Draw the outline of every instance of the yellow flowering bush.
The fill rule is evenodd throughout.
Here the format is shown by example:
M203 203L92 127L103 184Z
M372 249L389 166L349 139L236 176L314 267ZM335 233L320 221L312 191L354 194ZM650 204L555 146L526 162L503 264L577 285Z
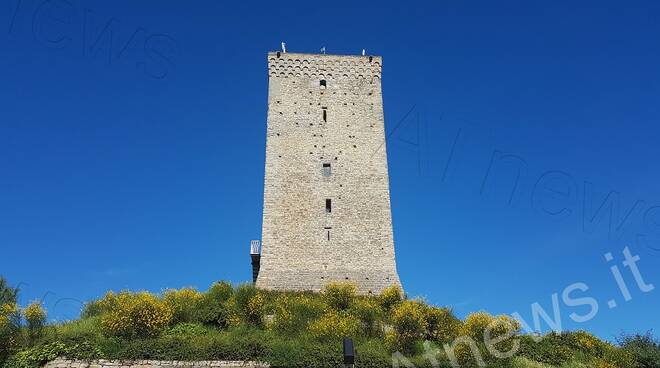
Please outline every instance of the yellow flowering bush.
M425 316L427 324L426 337L428 339L442 344L450 342L456 338L459 334L461 326L461 321L453 315L453 313L447 308L440 308L431 306L425 307Z
M83 318L87 318L92 317L99 316L109 311L112 307L116 301L116 296L114 292L108 291L103 298L96 300L91 301L86 303L81 314Z
M600 356L604 353L607 344L602 341L593 335L585 331L580 330L574 332L568 333L571 342L574 347L590 355Z
M613 365L618 368L625 368L636 367L638 363L636 358L630 351L607 344L607 347L603 355L603 360Z
M310 324L308 330L313 337L318 340L339 340L345 337L354 337L358 334L360 321L355 317L349 314L332 310L327 312L320 318Z
M13 303L8 303L6 304L0 305L0 326L4 326L12 324L13 320L17 315L20 319L20 311L17 305Z
M264 297L262 293L258 292L256 294L249 298L246 306L245 315L248 322L258 326L261 326L263 323L264 313L265 315L266 302Z
M169 324L173 316L173 312L169 305L155 296L147 292L132 293L125 291L113 296L114 302L109 312L101 316L101 327L104 334L108 336L116 336L132 338L137 337L151 337L156 336L162 332L165 327Z
M341 357L339 340L344 337L355 337L361 367L383 367L393 363L393 352L401 352L416 366L428 366L429 358L434 356L443 367L457 362L462 367L474 367L483 361L488 367L639 368L645 363L638 364L639 350L631 350L623 343L618 347L583 331L545 334L538 342L532 335L520 335L520 323L508 316L494 316L484 312L470 314L464 322L455 317L450 309L435 307L421 300L407 300L399 287L390 287L377 296L357 296L355 284L337 283L328 285L321 293L259 290L249 283L234 288L229 282L213 284L206 292L201 293L191 288L164 291L162 297L145 292L109 292L102 298L87 304L80 320L49 326L43 337L31 340L30 330L36 330L46 322L46 311L38 302L21 309L13 302L0 300L0 368L35 368L57 357L85 360L94 359L127 359L192 360L225 359L269 361L273 366L289 366L322 367L339 364ZM509 352L519 342L520 348L512 359L494 359L501 353ZM484 341L487 336L492 340L512 336L506 340L497 342L494 349ZM658 347L650 336L647 351ZM423 345L424 340L430 340L430 345Z
M481 362L488 362L488 353L484 345L479 343L476 341L469 341L467 340L456 343L453 347L453 353L461 367L476 367Z
M345 282L334 282L326 285L322 293L329 306L337 310L344 310L348 309L356 297L357 291L357 287L355 283Z
M389 311L396 305L403 301L404 297L403 292L400 287L393 285L393 286L386 287L378 297L379 302L384 310Z
M521 328L520 322L512 317L505 315L500 315L494 317L488 327L489 331L489 336L482 337L482 341L486 342L491 342L496 339L503 338L504 340L493 344L493 348L500 353L506 353L511 351L515 348L516 340ZM484 339L488 337L488 341Z
M46 322L46 312L40 302L34 301L23 310L23 314L27 323L27 327L30 339L34 339L41 335L43 331L43 328Z
M166 290L163 295L163 299L171 309L173 313L172 320L173 324L188 322L192 322L199 305L203 297L203 294L195 289L191 288L183 288L179 290L173 289Z
M595 367L610 368L633 368L637 366L637 361L631 352L625 349L618 348L607 342L603 341L592 335L584 331L579 331L574 334L582 335L578 338L583 341L580 344L591 347L591 351L586 354L592 356L598 356L594 363L593 363Z
M83 318L87 318L99 316L110 311L116 302L116 294L111 291L107 291L103 298L96 300L91 301L86 303L81 314Z
M42 306L40 302L35 301L29 305L24 309L23 314L27 322L29 328L31 326L38 327L43 326L46 320L46 312Z
M484 336L485 331L488 327L494 320L493 316L486 312L475 312L467 316L462 326L460 335L471 337L474 341L483 342Z
M420 301L404 301L394 308L391 318L391 322L393 330L386 334L386 342L391 351L399 351L403 353L409 353L413 351L416 342L424 338L428 325L425 313L425 307Z
M460 336L467 336L477 343L483 353L484 360L490 358L490 351L483 349L485 342L496 340L495 339L510 335L511 337L496 343L491 347L501 353L506 353L513 349L515 342L514 337L520 332L520 322L507 315L493 316L485 312L478 312L468 315L460 329ZM489 332L488 337L486 334L487 329ZM487 341L486 337L490 339Z

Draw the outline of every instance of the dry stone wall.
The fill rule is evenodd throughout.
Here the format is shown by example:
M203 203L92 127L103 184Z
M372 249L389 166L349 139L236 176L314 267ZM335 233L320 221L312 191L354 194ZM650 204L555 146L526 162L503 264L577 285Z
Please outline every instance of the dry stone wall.
M111 360L99 360L85 361L64 359L60 358L49 362L45 364L44 368L267 368L271 366L266 363L247 361L169 361L147 360L131 360L127 361Z
M396 268L392 225L381 85L382 58L375 56L345 56L270 52L268 56L269 87L261 267L256 285L261 288L280 290L318 290L331 281L351 281L357 284L361 294L378 293L387 286L400 284Z

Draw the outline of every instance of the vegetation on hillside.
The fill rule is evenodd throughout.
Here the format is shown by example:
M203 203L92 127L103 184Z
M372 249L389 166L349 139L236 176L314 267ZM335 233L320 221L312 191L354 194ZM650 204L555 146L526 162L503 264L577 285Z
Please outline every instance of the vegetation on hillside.
M518 322L507 316L493 316L484 312L473 313L462 320L455 317L450 309L433 306L419 300L408 300L398 288L388 288L379 296L357 296L355 286L347 283L330 284L322 293L271 292L256 289L251 285L234 286L225 282L215 283L205 293L189 288L166 291L159 295L146 292L108 292L103 298L87 303L78 320L57 324L47 324L44 307L36 302L20 309L16 303L17 291L0 278L0 366L7 368L33 368L59 356L77 359L244 360L265 361L276 367L339 367L342 362L341 341L342 337L352 337L356 343L356 367L391 367L394 358L401 367L409 363L417 367L452 367L452 361L462 367L474 367L482 363L490 367L531 368L641 368L660 367L660 345L650 334L622 336L616 346L603 341L584 331L548 334L539 339L521 334Z

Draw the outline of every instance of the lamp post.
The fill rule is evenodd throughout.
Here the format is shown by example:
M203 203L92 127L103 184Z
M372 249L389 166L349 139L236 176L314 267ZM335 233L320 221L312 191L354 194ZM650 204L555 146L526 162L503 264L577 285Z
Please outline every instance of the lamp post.
M355 361L355 351L353 341L351 338L345 337L343 340L343 358L345 368L350 368L354 367Z
M250 252L252 269L253 279L253 283L256 283L260 268L261 249L261 245L259 240L252 240L250 244Z

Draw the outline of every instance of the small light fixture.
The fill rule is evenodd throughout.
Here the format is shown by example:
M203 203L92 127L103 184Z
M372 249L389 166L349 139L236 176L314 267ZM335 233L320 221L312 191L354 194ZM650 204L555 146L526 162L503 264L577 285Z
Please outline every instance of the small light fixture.
M353 341L351 338L345 337L343 340L343 345L344 365L348 367L353 367L355 363L355 351Z

